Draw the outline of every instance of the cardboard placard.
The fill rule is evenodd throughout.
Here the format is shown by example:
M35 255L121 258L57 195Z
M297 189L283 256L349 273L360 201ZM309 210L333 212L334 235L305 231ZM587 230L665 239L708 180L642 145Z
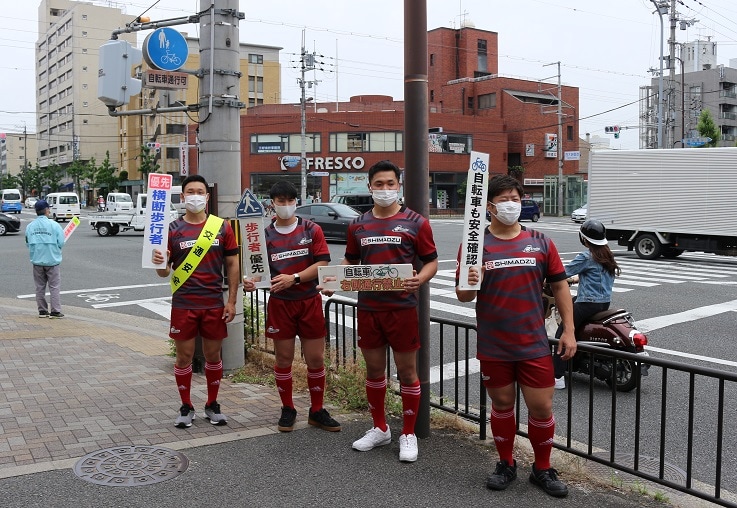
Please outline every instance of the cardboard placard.
M382 265L346 265L318 266L318 284L324 289L334 291L404 291L403 285L404 280L413 276L413 266L409 264L386 264Z

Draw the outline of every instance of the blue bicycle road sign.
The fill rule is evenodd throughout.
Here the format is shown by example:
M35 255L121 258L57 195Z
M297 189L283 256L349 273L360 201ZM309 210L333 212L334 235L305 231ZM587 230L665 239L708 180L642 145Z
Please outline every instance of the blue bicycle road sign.
M187 43L184 37L180 32L168 27L163 27L155 30L145 38L143 46L143 57L147 64L156 69L167 71L175 71L181 68L186 62L188 55L188 48Z

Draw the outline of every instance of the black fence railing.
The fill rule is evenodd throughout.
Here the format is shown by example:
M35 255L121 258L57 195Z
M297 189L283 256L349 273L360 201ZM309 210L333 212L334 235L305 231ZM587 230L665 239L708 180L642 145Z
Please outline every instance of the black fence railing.
M608 358L612 361L631 361L636 363L637 385L631 392L618 392L614 376L609 384L596 379L593 369L588 374L572 373L565 391L557 391L555 397L556 433L564 438L554 443L555 448L668 488L724 506L737 508L737 425L737 374L720 370L580 344L579 353ZM437 325L431 356L438 359L439 366L434 368L431 406L460 416L478 424L479 439L486 439L488 422L486 393L475 363L476 325L456 320L431 317L429 321ZM358 359L355 300L334 295L324 304L329 352L334 366L339 369ZM259 332L263 324L263 307L266 297L253 293L251 299L252 310L246 319L247 339L256 347L269 349ZM517 414L518 434L526 437L526 410L518 392ZM649 364L648 377L640 377L640 368ZM388 361L387 379L392 379L392 362Z

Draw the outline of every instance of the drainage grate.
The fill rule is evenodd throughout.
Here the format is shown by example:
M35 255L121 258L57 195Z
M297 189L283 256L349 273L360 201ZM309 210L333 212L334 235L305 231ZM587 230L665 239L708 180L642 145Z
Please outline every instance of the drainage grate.
M151 446L124 446L105 449L94 452L83 457L74 465L74 472L80 478L94 484L112 486L135 486L148 485L172 479L188 469L189 459L183 454L166 448Z

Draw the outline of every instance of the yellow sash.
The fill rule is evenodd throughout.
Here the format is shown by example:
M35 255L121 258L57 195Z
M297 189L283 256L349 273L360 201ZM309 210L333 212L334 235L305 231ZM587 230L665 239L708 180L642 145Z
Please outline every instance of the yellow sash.
M211 246L217 235L225 219L210 214L198 238L185 259L174 271L171 277L170 283L172 294L178 290L186 281L195 270Z

